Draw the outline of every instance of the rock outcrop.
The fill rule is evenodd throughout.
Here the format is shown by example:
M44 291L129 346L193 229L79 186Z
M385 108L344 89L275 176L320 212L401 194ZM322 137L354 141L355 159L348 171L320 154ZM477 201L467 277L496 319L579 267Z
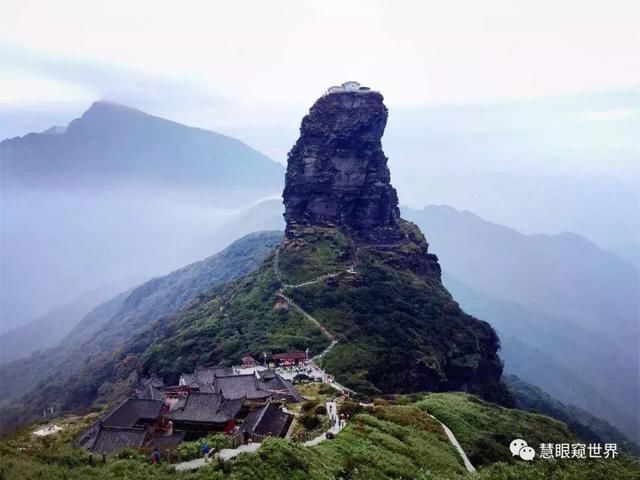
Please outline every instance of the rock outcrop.
M327 94L318 99L302 122L299 139L289 153L284 198L288 237L294 236L297 227L309 225L320 226L335 226L363 241L374 243L391 243L403 238L398 225L400 216L396 191L391 185L387 159L382 149L381 140L386 124L388 113L381 94L373 91L355 92L345 91Z
M502 364L498 355L499 339L489 324L465 314L442 284L438 258L428 252L428 243L417 226L400 218L397 195L390 182L390 174L380 141L388 118L381 94L367 90L348 90L343 84L317 100L302 122L300 137L289 154L284 194L286 235L278 254L279 273L286 285L306 285L286 291L300 307L316 318L322 318L323 325L337 337L339 343L321 360L340 382L361 393L461 390L480 394L486 399L509 405L512 398L501 383Z

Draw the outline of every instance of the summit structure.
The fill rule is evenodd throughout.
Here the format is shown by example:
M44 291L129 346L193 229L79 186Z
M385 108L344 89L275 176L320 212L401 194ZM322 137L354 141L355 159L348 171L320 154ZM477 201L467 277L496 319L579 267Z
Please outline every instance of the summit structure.
M393 242L400 239L398 199L395 189L391 186L387 158L382 149L381 139L386 125L388 113L381 94L353 82L347 82L339 87L331 87L326 94L319 98L302 121L299 138L289 154L284 194L286 229L287 236L291 238L299 227L310 226L335 226L354 237L366 242Z

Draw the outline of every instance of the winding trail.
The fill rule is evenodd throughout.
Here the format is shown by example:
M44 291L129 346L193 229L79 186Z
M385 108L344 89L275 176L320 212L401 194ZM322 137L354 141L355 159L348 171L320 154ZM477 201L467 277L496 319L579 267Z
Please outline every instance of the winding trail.
M465 467L469 473L475 473L476 469L475 468L468 458L465 451L463 449L453 433L447 426L435 417L430 414L428 415L439 423L442 427L450 442L459 454L462 460Z
M243 453L255 453L260 447L262 443L251 443L241 445L234 449L223 449L213 455L213 458L228 461ZM346 425L337 422L326 432L324 432L316 437L301 444L307 447L313 447L327 440L327 434L330 433L334 435L338 434ZM198 469L209 463L202 457L191 460L179 463L175 465L176 471L190 471ZM335 409L335 403L333 401Z
M290 298L284 294L284 289L294 289L316 284L323 280L336 277L345 273L352 274L357 274L356 269L359 249L356 249L354 256L354 263L345 270L323 275L312 280L295 285L287 284L283 282L279 268L279 258L280 248L278 247L275 254L274 261L274 268L275 274L281 285L276 295L300 312L303 316L316 325L327 338L331 340L331 344L322 352L310 360L314 364L333 349L338 342L337 337L326 329L318 320L307 312ZM449 427L429 413L429 416L438 422L443 429L449 441L459 454L466 469L470 473L474 473L477 471L468 458L464 450ZM362 246L358 248L395 248L404 242L394 244L390 244ZM333 387L342 392L358 393L335 382L331 382ZM320 437L305 444L313 445L310 443L319 440ZM367 406L372 404L362 404L360 405ZM320 436L326 437L326 433Z
M280 248L276 248L274 260L274 272L281 286L275 295L298 311L308 320L317 326L321 331L331 342L329 346L309 361L315 364L338 344L338 338L326 328L314 317L307 312L284 293L284 289L294 289L316 284L329 278L333 278L346 273L351 274L356 274L357 253L356 249L354 264L342 271L326 274L309 281L294 285L283 283L279 268L279 258ZM461 457L464 466L468 472L474 474L476 470L453 433L448 427L430 413L429 416L438 422L443 429L449 441ZM259 449L261 443L242 445L235 449L224 449L214 455L223 460L229 460L242 453L253 453ZM327 433L337 434L345 425L337 424L331 427L328 432L323 433L317 437L304 443L308 448L319 444L327 439ZM203 457L189 461L180 463L175 466L177 471L185 471L198 469L206 464ZM356 392L334 381L330 384L339 391L355 394ZM400 244L390 244L388 245L370 245L361 248L392 248ZM361 403L360 406L372 406L374 405Z
M317 355L308 360L318 368L317 363L337 345L338 341L337 337L332 333L314 317L306 311L284 293L284 289L293 290L291 289L301 288L318 283L324 280L346 274L356 274L355 263L344 270L337 272L322 275L314 279L298 284L287 284L283 282L279 268L279 258L280 248L278 247L275 254L274 261L274 272L281 286L275 295L289 304L308 320L317 326L326 338L330 340L330 345ZM356 392L334 381L329 384L334 388L344 394L345 393L355 394Z

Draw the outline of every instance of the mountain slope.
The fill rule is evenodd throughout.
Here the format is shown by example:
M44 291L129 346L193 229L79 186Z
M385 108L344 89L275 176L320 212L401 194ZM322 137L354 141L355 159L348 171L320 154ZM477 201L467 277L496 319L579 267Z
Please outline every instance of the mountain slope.
M113 391L112 384L116 375L112 367L125 343L147 329L156 320L164 321L213 287L242 276L255 269L282 238L281 232L261 232L244 237L217 254L165 276L154 279L103 304L87 315L61 343L60 347L41 352L28 358L0 366L0 382L2 386L0 402L7 407L1 416L3 429L22 424L40 412L45 405L65 410L88 405L98 398L117 398L123 391ZM126 380L132 381L130 366L126 366Z
M468 212L459 212L449 207L430 206L420 211L404 208L406 215L428 231L431 245L446 266L445 283L469 313L487 319L500 333L507 370L543 388L559 400L576 405L612 422L636 441L640 440L638 410L640 386L640 361L637 350L638 328L638 270L576 235L524 235L512 229L485 221Z
M620 449L638 456L640 452L640 447L632 442L616 428L607 422L595 416L584 410L572 405L566 405L551 396L536 386L522 380L514 375L507 375L503 379L516 398L516 408L545 415L567 424L571 430L577 434L584 440L594 443L616 443Z
M510 228L491 223L467 211L461 212L447 206L429 206L422 210L403 209L405 216L429 232L429 239L450 274L463 280L470 286L497 298L507 299L548 314L576 320L582 326L610 337L629 352L637 352L636 346L628 344L630 339L639 337L637 318L639 302L640 282L638 269L615 256L601 249L581 236L569 233L557 235L524 235Z
M91 185L107 184L124 180L228 190L239 187L270 192L277 191L281 184L282 166L252 148L233 138L156 117L126 106L103 101L93 103L80 118L74 120L65 128L36 133L5 140L0 145L0 153L3 181L14 182L25 185L53 185L66 188L80 184Z
M505 370L541 387L561 401L576 405L612 422L633 438L637 438L637 412L632 406L637 403L637 375L633 361L621 352L612 340L565 319L549 315L515 303L496 299L474 289L450 275L444 274L444 282L464 307L472 314L491 319L491 323L498 332L503 346L502 356L505 361Z
M130 337L131 333L145 327L151 321L175 313L193 301L197 295L215 286L229 282L254 270L267 255L271 252L283 235L279 232L257 232L246 236L230 245L222 251L208 258L177 270L165 276L153 279L136 288L128 295L119 311L108 319L108 324L93 321L90 326L83 322L65 339L65 343L75 343L76 336L87 335L87 330L97 332L103 331L100 335L105 335L103 327L107 326L110 334L109 344L105 343L105 337L101 341L103 346L115 345Z
M35 351L55 346L58 342L68 334L82 318L95 308L99 304L110 298L122 288L114 285L84 293L72 301L53 310L44 316L36 319L23 326L7 332L0 334L0 364L26 357Z

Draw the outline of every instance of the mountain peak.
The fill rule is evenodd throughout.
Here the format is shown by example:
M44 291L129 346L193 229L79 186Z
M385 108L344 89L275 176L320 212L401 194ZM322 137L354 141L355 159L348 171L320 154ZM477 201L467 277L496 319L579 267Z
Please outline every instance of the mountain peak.
M130 117L151 117L150 115L142 111L126 105L110 101L103 100L99 100L92 103L88 110L83 113L79 120L81 122L89 120L102 119L108 119Z
M57 135L64 134L66 130L66 126L64 126L55 125L41 132L42 134L47 135Z
M383 243L400 239L398 199L395 189L391 185L387 159L382 149L381 140L386 124L388 113L381 94L370 90L349 90L341 89L328 92L317 100L302 121L299 138L289 154L284 198L288 237L295 236L296 227L309 226L336 226L362 240Z
M105 100L98 100L93 102L85 114L91 112L118 112L122 113L124 112L131 113L135 112L140 114L147 115L146 113L133 107L128 106L123 104L111 101Z

